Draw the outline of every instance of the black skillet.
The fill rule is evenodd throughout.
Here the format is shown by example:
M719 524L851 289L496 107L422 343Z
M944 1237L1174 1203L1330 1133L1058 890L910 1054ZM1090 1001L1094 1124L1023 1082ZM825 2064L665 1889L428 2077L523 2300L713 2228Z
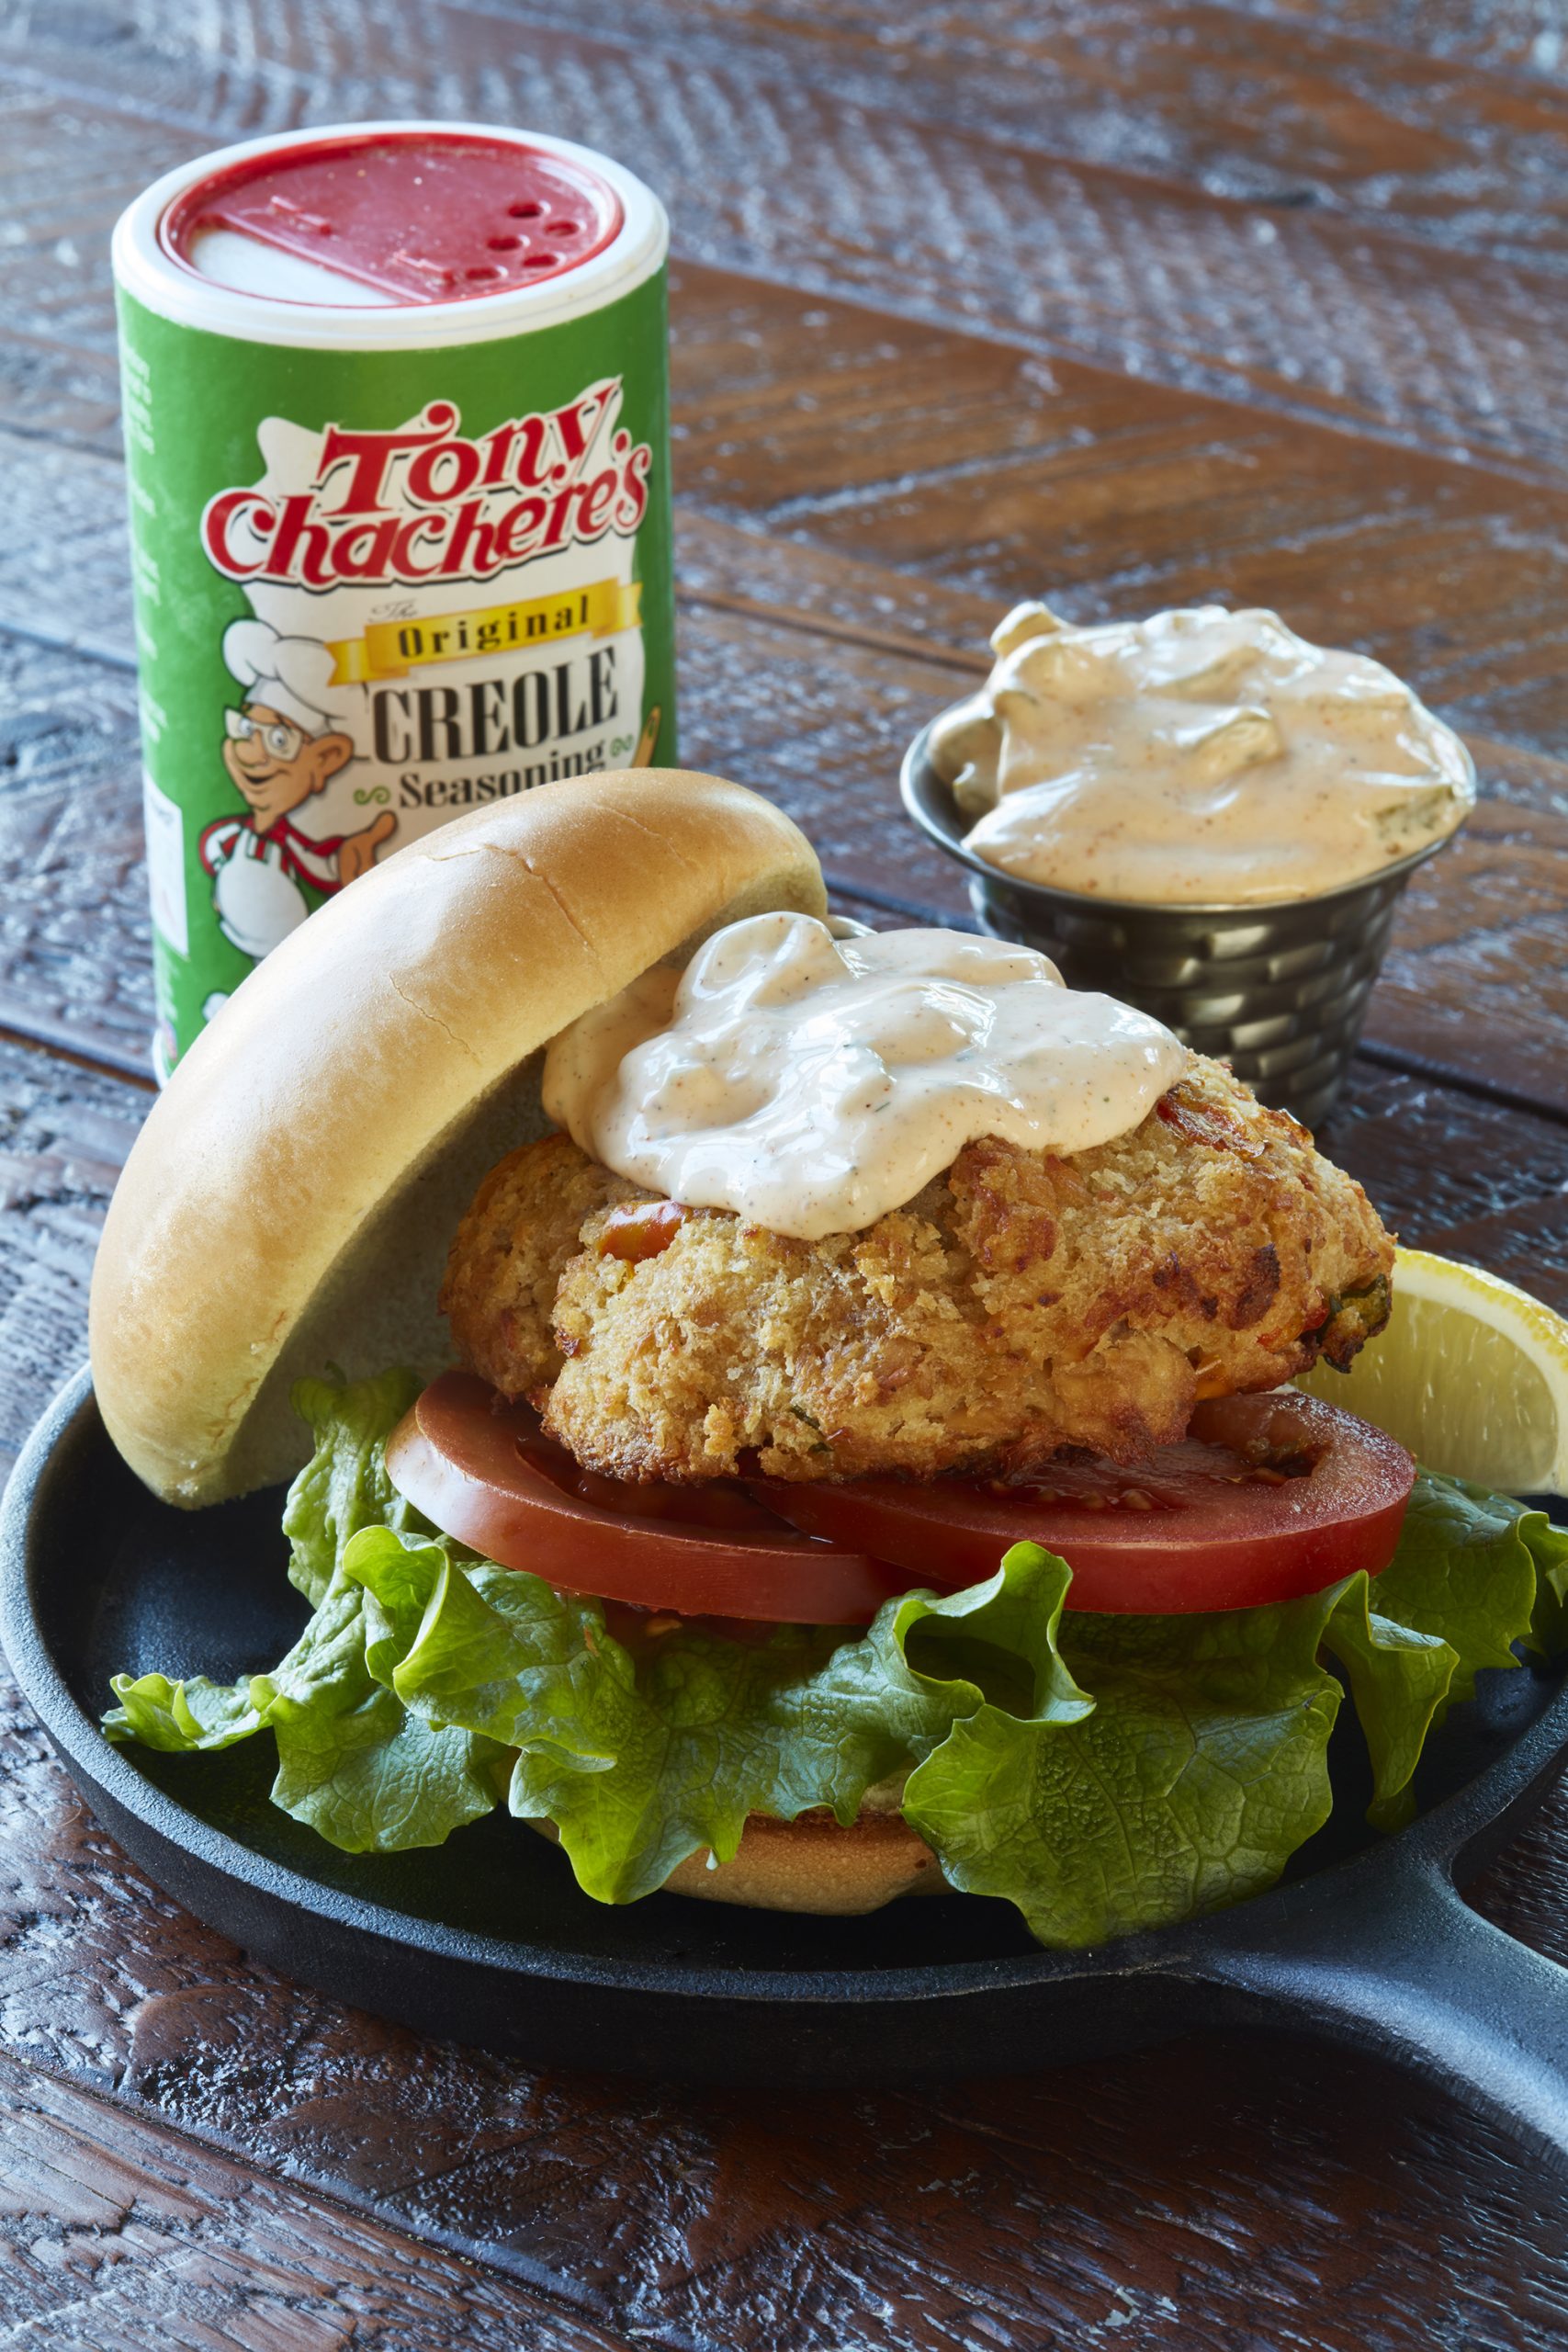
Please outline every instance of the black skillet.
M1404 2064L1568 2159L1568 1973L1479 1918L1454 1892L1499 1849L1555 1780L1568 1750L1568 1693L1562 1675L1525 1668L1486 1675L1475 1704L1454 1711L1423 1766L1420 1817L1393 1839L1372 1839L1359 1826L1363 1760L1350 1718L1335 1736L1336 1815L1274 1892L1211 1918L1080 1953L1039 1951L1006 1905L965 1897L916 1898L863 1919L834 1921L745 1911L665 1895L617 1910L581 1896L558 1852L502 1815L460 1831L443 1849L394 1857L344 1858L269 1804L265 1738L210 1757L168 1758L107 1745L95 1724L113 1670L163 1668L228 1678L275 1662L297 1633L304 1607L285 1579L276 1490L190 1516L159 1504L140 1487L108 1443L85 1372L55 1401L27 1444L0 1510L0 1632L19 1683L68 1769L130 1857L198 1917L279 1970L425 2031L511 2051L533 2062L734 2082L815 2086L1025 2070L1121 2051L1197 2027L1239 2023L1304 2031Z

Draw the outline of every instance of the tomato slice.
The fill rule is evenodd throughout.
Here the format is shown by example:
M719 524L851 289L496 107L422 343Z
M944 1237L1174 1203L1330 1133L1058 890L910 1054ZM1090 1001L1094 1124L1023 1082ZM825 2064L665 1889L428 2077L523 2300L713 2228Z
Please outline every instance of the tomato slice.
M942 1479L920 1485L873 1478L839 1485L750 1481L750 1492L806 1532L871 1550L922 1581L960 1587L990 1575L1010 1544L1034 1541L1066 1559L1074 1570L1068 1610L1172 1615L1238 1609L1299 1597L1359 1568L1376 1576L1393 1555L1415 1475L1415 1461L1396 1442L1357 1417L1295 1391L1213 1400L1197 1407L1187 1441L1161 1450L1134 1471L1092 1457L1063 1460L1035 1482L1016 1485Z
M582 1471L569 1452L543 1437L537 1418L526 1406L507 1404L490 1385L469 1374L447 1373L424 1391L387 1443L387 1468L399 1489L439 1528L501 1565L537 1575L560 1589L678 1615L804 1623L868 1623L885 1600L908 1589L908 1576L860 1551L803 1533L729 1481L697 1488L622 1483Z

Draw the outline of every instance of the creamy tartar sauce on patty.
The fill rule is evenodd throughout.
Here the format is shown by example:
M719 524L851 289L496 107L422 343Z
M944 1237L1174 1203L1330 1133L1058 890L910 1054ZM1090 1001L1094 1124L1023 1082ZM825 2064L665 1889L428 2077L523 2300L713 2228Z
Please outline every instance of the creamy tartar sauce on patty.
M807 1240L865 1228L910 1200L972 1140L992 1136L1025 1148L1069 1155L1111 1140L1138 1125L1191 1057L1162 1023L1104 995L1069 990L1048 958L1030 949L945 930L907 930L839 940L814 917L779 912L730 924L704 944L682 976L659 968L555 1038L547 1053L542 1094L547 1114L602 1165L687 1205L729 1209L749 1222Z
M1036 603L1012 611L990 640L998 660L984 689L935 723L931 758L973 825L965 846L1001 870L1024 879L1114 900L1156 904L1261 904L1310 897L1362 878L1455 831L1475 802L1475 770L1465 744L1389 670L1365 655L1321 649L1300 639L1271 612L1206 606L1164 612L1143 623L1073 628Z

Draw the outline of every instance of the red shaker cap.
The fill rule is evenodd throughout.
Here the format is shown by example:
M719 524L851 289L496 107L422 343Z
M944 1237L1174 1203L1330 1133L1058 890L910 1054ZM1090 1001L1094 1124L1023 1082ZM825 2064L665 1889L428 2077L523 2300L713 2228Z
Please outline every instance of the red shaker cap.
M582 162L505 138L423 130L331 137L251 157L182 191L158 224L164 251L191 268L193 242L212 230L229 230L375 288L400 306L475 300L558 277L606 249L622 228L622 205L612 187Z

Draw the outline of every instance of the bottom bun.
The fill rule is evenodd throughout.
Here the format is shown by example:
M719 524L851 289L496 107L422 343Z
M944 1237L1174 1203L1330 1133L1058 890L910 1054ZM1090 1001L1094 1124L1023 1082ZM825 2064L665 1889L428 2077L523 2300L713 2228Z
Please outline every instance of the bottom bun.
M901 1896L949 1892L933 1852L897 1812L867 1811L845 1828L827 1812L813 1812L790 1822L761 1815L750 1815L734 1859L711 1867L705 1849L690 1855L671 1873L664 1890L684 1895L747 1906L833 1917L869 1913ZM529 1825L558 1843L554 1824L535 1820Z

